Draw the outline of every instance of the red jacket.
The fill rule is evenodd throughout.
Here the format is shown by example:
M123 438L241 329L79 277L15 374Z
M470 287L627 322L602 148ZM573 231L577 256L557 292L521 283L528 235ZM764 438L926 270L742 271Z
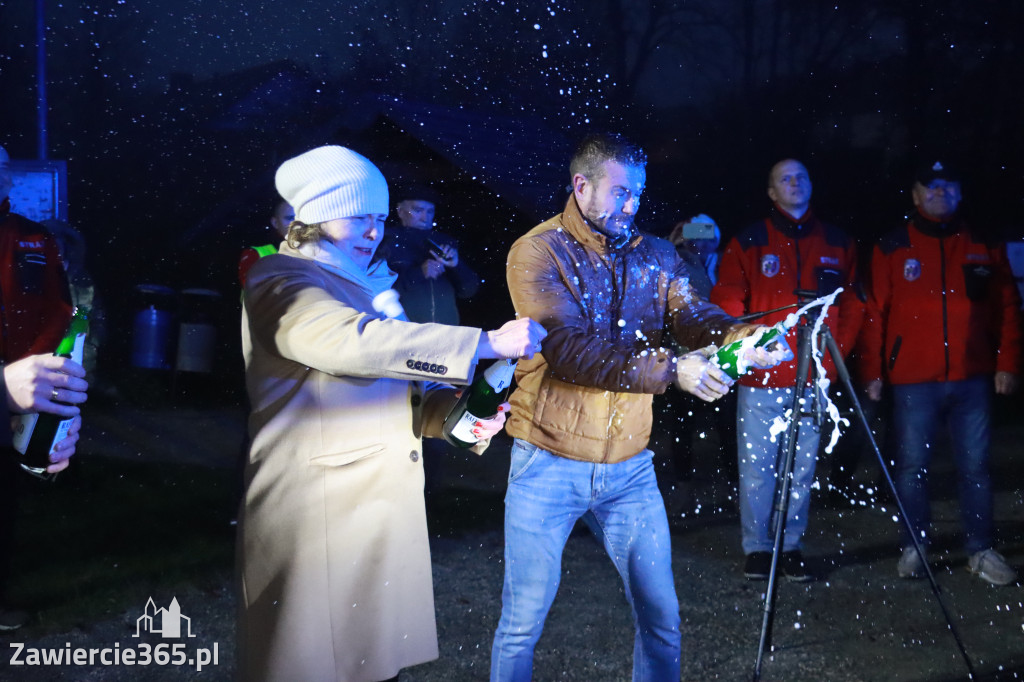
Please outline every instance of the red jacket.
M799 222L776 206L768 218L747 228L731 240L720 261L718 282L712 290L711 300L733 316L768 311L799 302L796 290L812 291L816 296L827 295L840 286L845 290L837 299L837 305L830 308L827 322L841 351L845 353L855 341L863 315L863 306L858 299L854 287L857 257L855 243L844 232L819 220L809 210ZM796 360L768 370L753 370L739 379L741 384L756 387L793 387L796 382ZM759 324L772 325L796 311L796 307L750 320ZM794 328L786 338L795 355L798 350ZM834 368L826 352L824 364L830 376L834 376Z
M988 243L956 217L949 223L936 222L917 214L906 226L885 236L873 251L868 317L861 343L865 353L860 366L863 381L885 378L894 384L960 380L1001 371L1019 374L1021 366L1021 323L1020 300L1006 256L1004 244Z
M0 356L5 364L33 354L52 353L65 333L71 318L72 307L66 276L55 240L42 226L22 216L10 212L9 200L5 199L0 204L0 333Z

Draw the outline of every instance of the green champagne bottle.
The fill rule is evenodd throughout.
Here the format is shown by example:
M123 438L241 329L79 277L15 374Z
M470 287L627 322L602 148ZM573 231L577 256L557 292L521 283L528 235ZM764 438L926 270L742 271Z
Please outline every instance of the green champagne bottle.
M750 344L748 337L733 342L719 349L712 358L714 363L733 380L737 379L749 369L740 356L744 348ZM780 344L789 351L789 347L785 340L785 335L797 322L799 318L794 315L790 315L764 332L753 344L754 348L767 346L773 342ZM792 358L792 351L788 353Z
M51 464L49 457L55 445L66 437L74 418L66 418L50 413L31 413L18 416L14 428L13 446L22 455L20 466L28 472L38 476L45 476L47 467ZM67 332L55 351L53 355L69 358L81 364L83 359L84 345L89 325L89 311L84 308L76 308Z
M497 412L499 405L504 401L506 393L512 382L517 361L510 359L495 362L465 390L444 421L442 432L445 440L458 447L467 448L474 446L480 439L472 433L477 421L493 417Z

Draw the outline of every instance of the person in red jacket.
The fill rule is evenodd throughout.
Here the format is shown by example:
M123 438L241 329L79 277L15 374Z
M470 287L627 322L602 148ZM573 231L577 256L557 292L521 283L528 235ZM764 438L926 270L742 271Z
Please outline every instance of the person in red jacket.
M249 269L261 258L277 252L278 243L271 242L267 244L247 247L240 254L238 266L238 277L240 286L244 289ZM287 202L282 200L275 203L273 212L270 217L269 222L274 231L282 240L286 238L289 227L295 218L295 211Z
M806 167L797 160L787 159L777 162L770 171L767 193L774 205L768 217L744 230L728 244L719 264L719 278L710 299L734 317L803 303L807 292L816 297L832 293L839 286L844 288L828 318L840 350L853 346L864 310L852 288L856 273L856 249L853 240L837 228L819 220L810 209L812 186ZM773 423L790 409L797 384L795 361L767 371L752 371L740 378L737 394L737 437L742 544L746 559L743 572L748 579L768 579L774 543L771 524L776 478L776 463L782 441L770 432ZM794 582L811 580L800 549L807 524L820 433L805 421L799 428L785 533L779 565L783 575ZM775 324L795 310L789 309L763 315L752 321L767 325ZM815 390L811 382L800 387L809 402ZM797 351L796 328L787 339L792 350ZM830 378L835 376L830 357L824 360Z
M22 476L17 453L14 449L10 418L20 413L47 412L66 417L76 417L68 437L51 453L48 471L54 473L67 467L69 457L74 453L80 427L79 404L86 400L86 370L73 360L52 356L71 319L70 294L55 238L39 224L11 211L10 193L13 183L9 154L0 146L0 394L0 558L0 631L15 630L24 623L29 614L7 606L5 594L15 547L14 535L18 506L17 501L18 481Z
M938 423L949 424L958 476L958 489L969 570L992 584L1003 585L1016 581L1016 573L992 547L992 495L989 471L990 409L992 390L1005 396L1016 389L1021 366L1021 304L1007 260L1005 245L987 240L961 220L958 210L961 198L960 178L945 164L937 162L919 171L911 192L917 211L906 225L885 236L873 250L868 320L862 341L865 351L861 371L870 399L880 400L884 380L893 390L893 426L899 443L895 483L908 517L923 545L927 546L929 519L927 476ZM923 559L905 534L897 572L902 578L919 577L924 570Z

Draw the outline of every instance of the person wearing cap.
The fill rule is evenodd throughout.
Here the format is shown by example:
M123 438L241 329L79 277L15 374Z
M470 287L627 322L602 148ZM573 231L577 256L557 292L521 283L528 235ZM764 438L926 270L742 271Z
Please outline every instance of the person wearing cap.
M244 288L248 271L256 261L263 257L278 252L278 242L272 242L267 244L247 247L240 253L238 267L238 276L240 285ZM295 217L295 212L286 201L279 200L274 202L274 207L269 219L269 223L275 237L279 239L285 239L290 225Z
M854 291L857 255L854 241L842 230L819 219L811 207L812 184L806 166L795 159L783 159L770 168L767 193L773 204L768 217L744 229L730 241L720 260L719 280L712 291L711 300L735 317L763 314L752 318L760 324L775 325L807 300L830 294L840 286L845 289L829 312L828 324L842 353L853 347L863 316L863 308ZM754 370L740 377L737 393L737 444L742 548L746 556L743 571L748 580L768 580L774 547L772 523L777 478L775 466L784 443L771 432L774 421L785 418L793 403L793 391L801 390L809 406L817 389L814 377L796 377L796 361L766 371ZM803 560L802 541L810 511L810 492L816 466L821 431L807 418L800 419L794 460L791 493L778 565L782 576L791 581L804 582L814 578ZM792 329L787 339L794 353L798 353L797 328ZM836 377L830 356L822 359L830 381Z
M395 288L410 320L417 322L434 322L457 325L460 320L456 300L472 297L479 288L480 278L460 257L457 239L433 228L438 196L430 187L414 185L403 189L397 196L396 214L400 224L389 230L382 247L388 264L398 276Z
M718 250L721 239L721 232L716 222L707 214L700 214L685 221L679 222L673 227L668 240L675 245L678 254L687 266L690 273L690 283L702 298L709 299L712 287L716 283L719 257Z
M8 152L0 146L0 310L0 387L4 396L0 403L0 631L18 629L27 619L29 614L6 605L6 591L14 545L14 530L18 507L19 481L23 475L18 464L19 455L14 449L10 417L14 414L45 412L75 418L69 437L57 445L47 471L53 473L65 469L78 441L81 423L78 405L87 399L86 369L69 358L56 357L52 354L63 336L71 318L70 293L56 240L42 225L12 211L10 193L14 185Z
M655 396L655 408L663 423L671 456L674 479L666 493L666 503L670 518L690 510L694 502L691 484L694 471L692 442L695 435L701 433L717 433L721 451L725 454L721 461L721 472L724 478L734 483L737 476L735 458L735 393L731 392L713 404L706 403L689 394L670 389L660 396ZM707 300L717 277L721 232L716 222L707 214L700 214L675 224L667 239L675 245L677 254L687 267L690 284L701 298Z
M969 570L991 584L1006 585L1016 581L1016 572L993 547L993 505L989 461L992 393L1008 395L1016 390L1021 367L1021 323L1020 300L1007 259L1005 245L967 225L960 216L961 188L959 175L945 161L935 161L918 170L911 192L916 211L907 224L884 236L872 251L868 320L861 341L865 353L859 368L871 400L881 400L884 383L891 386L895 437L897 443L895 485L921 546L926 549L930 539L928 473L939 423L948 423L958 476L957 485ZM905 532L897 572L903 578L921 577L925 562Z
M296 219L278 253L259 259L249 271L243 299L242 341L251 414L249 421L251 444L245 475L245 494L239 519L240 610L238 628L240 680L373 681L394 678L400 669L438 657L423 487L421 437L440 437L443 419L458 399L454 387L438 382L469 383L479 359L527 357L538 350L545 331L529 318L513 321L494 331L408 321L392 288L395 276L377 255L388 210L388 187L380 171L366 158L344 147L325 145L283 162L274 177L279 194L295 209ZM504 425L506 406L494 418L481 420L476 428L483 444Z
M456 300L470 298L477 292L480 282L478 275L460 257L457 240L434 228L435 209L439 202L438 194L428 186L413 185L403 187L397 195L396 214L399 224L388 229L381 249L389 266L398 275L395 287L407 315L413 322L434 322L453 325L461 323ZM441 484L448 447L444 441L432 440L424 443L423 461L426 479L425 488L429 502L433 502Z

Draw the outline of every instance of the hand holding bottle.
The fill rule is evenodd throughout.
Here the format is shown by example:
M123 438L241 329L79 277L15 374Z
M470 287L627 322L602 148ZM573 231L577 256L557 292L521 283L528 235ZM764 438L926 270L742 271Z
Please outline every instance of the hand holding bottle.
M81 417L75 417L66 437L55 445L53 451L49 454L49 459L51 463L46 469L46 473L51 474L55 474L67 468L70 458L75 452L82 422Z
M793 359L793 353L783 337L774 341L745 348L743 357L748 367L759 369L768 369L779 364ZM760 334L768 334L775 327L759 326L752 336Z
M3 371L7 390L6 397L8 408L15 413L47 412L64 417L71 417L80 413L77 404L86 402L88 385L85 379L86 371L80 364L68 358L48 354L29 356L4 366Z
M478 419L475 426L471 432L479 441L489 440L503 429L508 414L511 408L509 402L504 402L497 407L498 412L491 417Z
M688 353L677 358L676 365L676 384L682 390L690 393L707 402L711 402L727 394L732 381L729 376L710 360L712 353L712 347Z
M76 308L66 333L53 353L53 360L36 360L34 366L44 368L37 375L45 378L49 383L37 382L28 394L35 397L43 396L39 411L24 413L12 418L12 445L22 456L19 463L22 468L34 475L45 477L55 465L60 469L64 468L53 458L58 445L70 438L71 430L80 424L79 409L76 405L60 405L75 397L84 400L84 389L76 392L75 387L88 386L82 377L71 377L71 373L85 375L84 369L81 365L89 322L88 309ZM45 391L49 388L49 399L45 400ZM18 390L23 391L25 385L23 380ZM29 367L18 367L19 371Z
M546 330L537 322L529 318L523 318L507 322L497 330L489 331L481 335L478 347L478 357L482 359L514 359L522 357L530 358L541 350L541 342L547 334Z
M793 359L793 354L785 340L785 334L798 322L798 316L790 315L783 321L771 327L759 326L748 336L725 345L714 352L712 360L716 366L725 371L729 378L735 380L745 373L752 367L760 369L768 369L782 362Z

